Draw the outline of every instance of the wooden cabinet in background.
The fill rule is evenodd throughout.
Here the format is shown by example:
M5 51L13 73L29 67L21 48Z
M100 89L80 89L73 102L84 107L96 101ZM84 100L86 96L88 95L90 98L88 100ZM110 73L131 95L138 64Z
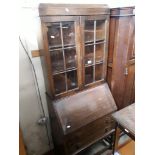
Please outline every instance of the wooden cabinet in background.
M109 46L108 61L107 80L113 96L118 107L120 109L132 103L134 103L135 97L134 98L135 88L135 38L134 40L135 34L135 22L134 7L125 7L123 8L119 8L111 9L110 23L109 34Z

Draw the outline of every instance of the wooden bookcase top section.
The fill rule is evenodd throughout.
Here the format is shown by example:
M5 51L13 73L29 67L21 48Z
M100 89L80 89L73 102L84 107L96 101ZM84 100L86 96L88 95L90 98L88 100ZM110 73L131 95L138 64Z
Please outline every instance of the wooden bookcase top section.
M39 15L42 16L59 15L65 16L66 15L73 15L77 16L82 15L93 15L106 14L110 14L110 10L107 5L103 4L55 4L41 3L39 6Z
M107 83L106 83L94 88L86 90L77 94L55 101L53 104L63 130L64 134L67 134L74 131L87 124L113 112L117 110L115 103L108 86Z
M40 4L39 11L41 20L43 43L43 49L42 55L45 59L41 59L43 63L42 63L46 68L47 75L44 76L48 83L46 87L47 92L51 95L53 99L57 99L71 94L76 93L85 89L99 85L105 82L106 78L107 62L108 45L109 27L109 18L110 10L107 5L99 5L67 4Z

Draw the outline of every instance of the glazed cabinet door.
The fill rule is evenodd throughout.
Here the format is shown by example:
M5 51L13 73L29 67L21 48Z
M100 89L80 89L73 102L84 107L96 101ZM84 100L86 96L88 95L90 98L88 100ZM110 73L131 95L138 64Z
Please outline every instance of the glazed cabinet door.
M103 83L106 79L107 61L107 54L108 50L107 43L108 45L109 22L109 15L97 15L95 16L55 16L49 17L51 16L42 17L42 22L44 43L48 73L48 77L52 94L55 97L60 97L65 96L71 94L88 86L92 86Z
M79 17L64 17L60 16L52 17L51 18L47 16L47 17L42 18L42 26L43 30L44 44L47 62L48 70L48 77L51 84L51 91L53 96L58 96L74 90L78 89L79 85L79 81L78 76L79 75L78 70L79 67L78 64L79 51L78 46L78 37Z
M103 82L104 81L106 76L107 56L107 50L108 32L109 20L108 16L104 15L99 15L97 16L85 16L81 17L82 37L83 42L82 48L83 46L83 83L84 87L86 87L90 85L92 85Z

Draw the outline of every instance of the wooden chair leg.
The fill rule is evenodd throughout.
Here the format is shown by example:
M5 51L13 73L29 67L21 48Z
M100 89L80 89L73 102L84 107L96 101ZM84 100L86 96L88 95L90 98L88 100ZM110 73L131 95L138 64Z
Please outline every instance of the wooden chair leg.
M115 134L114 138L115 136L114 140L113 153L113 155L115 154L115 153L118 149L118 144L121 131L121 129L117 126L119 125L116 125Z

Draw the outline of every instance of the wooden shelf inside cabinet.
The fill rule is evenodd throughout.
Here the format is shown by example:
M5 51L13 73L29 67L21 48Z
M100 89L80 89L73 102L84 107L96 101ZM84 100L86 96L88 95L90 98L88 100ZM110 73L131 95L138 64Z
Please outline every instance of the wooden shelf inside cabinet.
M61 71L57 71L53 72L53 75L61 74L67 72L74 71L78 69L76 68L72 67L74 68L70 68L66 70Z
M70 45L64 45L64 47L60 46L62 45L54 46L49 46L49 51L52 52L57 50L61 50L74 48L77 47L73 44L68 44Z
M95 43L93 40L87 41L85 42L85 46L87 46L96 44L100 44L104 43L102 44L106 43L105 39L101 39L103 40L95 40Z
M103 61L99 61L94 64L85 64L85 67L88 67L100 64L101 64L105 63Z

